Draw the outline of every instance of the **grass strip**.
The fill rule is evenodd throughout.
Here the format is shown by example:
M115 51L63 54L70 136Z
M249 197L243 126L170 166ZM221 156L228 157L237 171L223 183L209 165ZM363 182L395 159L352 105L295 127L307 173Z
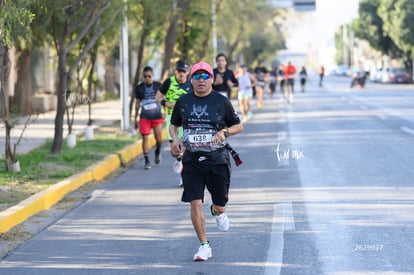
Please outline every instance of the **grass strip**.
M50 152L52 141L48 140L44 145L26 154L19 155L18 157L21 168L21 173L10 173L6 171L6 164L4 159L0 160L0 211L10 207L16 204L30 196L62 180L82 171L93 164L110 154L115 153L121 149L137 141L137 137L127 136L122 136L114 134L102 134L96 133L94 140L87 141L83 138L78 138L77 145L73 148L69 148L63 143L61 154L51 155Z

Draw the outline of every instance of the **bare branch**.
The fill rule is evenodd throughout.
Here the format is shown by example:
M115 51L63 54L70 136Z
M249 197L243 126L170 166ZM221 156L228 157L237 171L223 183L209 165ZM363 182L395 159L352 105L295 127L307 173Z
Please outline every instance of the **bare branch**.
M97 20L101 18L101 16L106 9L110 6L110 1L106 1L100 9L95 13L92 14L94 14L91 19L90 17L88 23L81 31L77 36L67 47L67 52L70 52L73 48L73 47L79 43L79 41L85 37L93 26L96 24ZM96 6L92 8L94 9L98 8Z
M68 29L70 33L72 33L74 32L84 24L84 22L90 21L94 21L90 19L95 17L93 15L93 14L99 4L97 0L96 2L94 2L92 6L90 6L86 13L82 16L82 18L77 21L75 25L73 25ZM67 13L68 17L71 17L71 15Z
M23 135L25 131L28 127L31 124L37 120L35 118L34 120L30 119L32 118L32 114L29 114L24 124L23 128L20 133L19 137L16 142L13 146L13 155L14 159L16 156L16 152L17 148L21 141L23 137ZM36 118L37 118L38 114L36 114ZM16 161L16 159L13 160Z
M68 69L69 74L71 74L81 60L85 58L90 49L94 46L96 41L100 38L101 34L110 26L118 15L123 9L122 7L119 7L113 14L110 20L103 26L96 31L88 42L88 43L83 49L79 56L71 66L69 70Z

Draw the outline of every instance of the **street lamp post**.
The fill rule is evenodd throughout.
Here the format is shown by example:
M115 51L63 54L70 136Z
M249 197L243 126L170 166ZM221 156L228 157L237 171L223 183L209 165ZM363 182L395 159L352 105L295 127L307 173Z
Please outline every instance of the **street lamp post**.
M122 105L122 112L121 129L124 131L128 131L130 126L130 119L128 99L129 97L129 78L128 45L127 18L126 14L127 4L126 6L127 1L124 0L125 8L123 18L123 22L121 28L121 43L120 48L121 70L121 74L120 93Z

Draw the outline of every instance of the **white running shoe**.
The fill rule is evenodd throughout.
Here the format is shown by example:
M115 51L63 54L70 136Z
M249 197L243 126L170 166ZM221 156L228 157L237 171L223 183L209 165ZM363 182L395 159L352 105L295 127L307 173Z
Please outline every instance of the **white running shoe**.
M214 216L216 220L216 223L220 231L227 232L229 229L230 225L229 220L226 214L224 213L221 214L217 216Z
M175 173L180 174L182 172L183 168L182 161L175 160L174 164L173 165L173 169Z
M203 244L205 245L200 245L200 246L197 252L194 256L194 261L205 261L212 257L212 251L210 246L208 245L210 244Z
M229 230L230 225L229 220L226 214L224 213L223 213L219 215L213 215L213 210L212 212L213 203L211 199L208 204L209 204L210 208L210 211L214 218L215 218L217 226L218 226L219 230L225 232Z

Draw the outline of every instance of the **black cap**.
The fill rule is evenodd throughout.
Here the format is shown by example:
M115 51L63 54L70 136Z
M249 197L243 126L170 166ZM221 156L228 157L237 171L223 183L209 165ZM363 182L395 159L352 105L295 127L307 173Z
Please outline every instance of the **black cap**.
M187 71L189 66L182 60L178 60L176 63L176 70L180 70Z

